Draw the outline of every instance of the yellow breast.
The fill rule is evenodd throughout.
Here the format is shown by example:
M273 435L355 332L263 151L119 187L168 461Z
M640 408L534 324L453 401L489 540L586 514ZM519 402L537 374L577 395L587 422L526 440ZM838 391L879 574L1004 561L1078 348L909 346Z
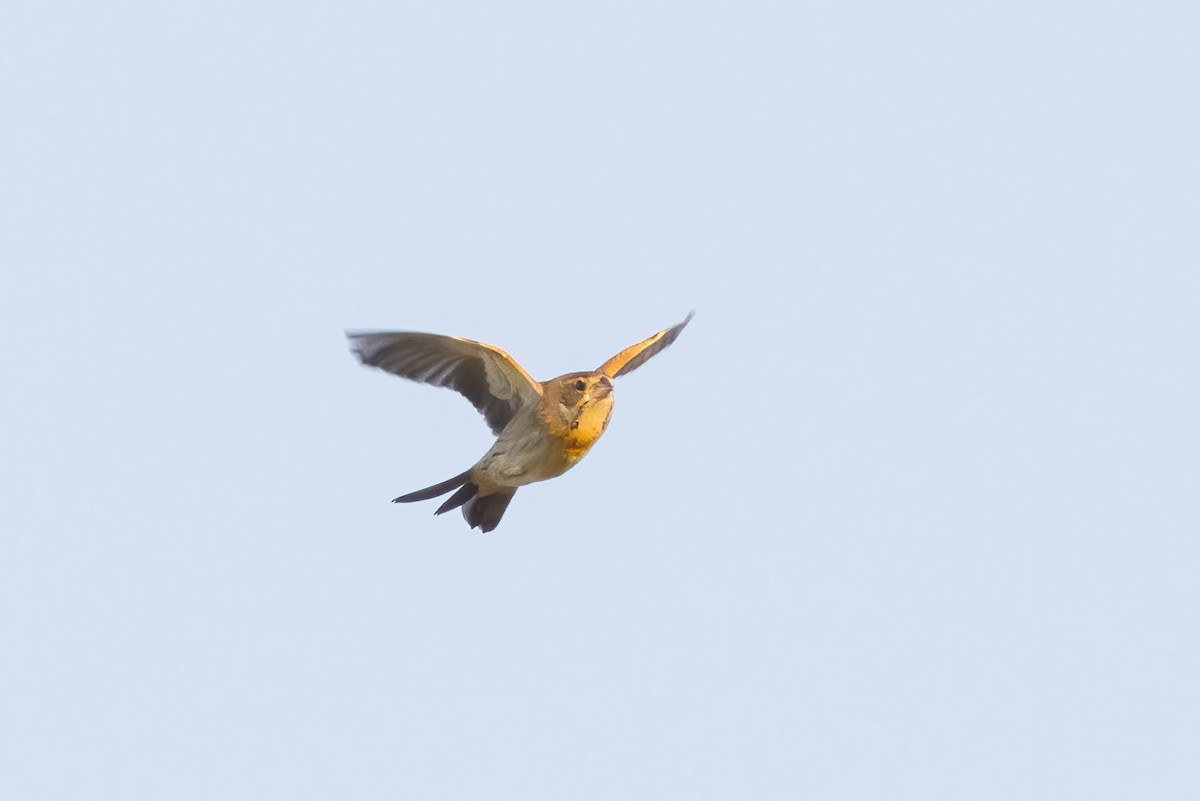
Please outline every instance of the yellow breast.
M563 441L563 454L565 459L572 464L582 458L600 437L604 429L603 425L585 425L581 418L579 427L569 433Z
M567 467L574 465L585 455L605 431L612 409L611 398L605 398L585 407L577 419L559 426L552 432L561 444L561 456Z

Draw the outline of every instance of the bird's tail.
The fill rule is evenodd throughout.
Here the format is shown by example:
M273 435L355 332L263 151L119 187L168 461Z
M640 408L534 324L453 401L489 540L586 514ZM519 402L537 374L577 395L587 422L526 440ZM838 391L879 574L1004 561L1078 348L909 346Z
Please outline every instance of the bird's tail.
M463 507L463 515L471 528L480 528L485 534L496 528L516 490L504 490L484 496L478 496L479 487L470 480L470 470L449 479L420 490L393 499L393 503L408 503L433 499L456 489L458 490L442 503L436 511L435 516L459 507Z
M463 515L471 528L479 527L483 533L488 533L497 527L509 503L516 492L516 488L499 491L488 495L464 499Z
M408 503L433 499L446 493L469 483L469 477L470 471L466 471L454 477L426 488L409 493L393 499L392 503Z

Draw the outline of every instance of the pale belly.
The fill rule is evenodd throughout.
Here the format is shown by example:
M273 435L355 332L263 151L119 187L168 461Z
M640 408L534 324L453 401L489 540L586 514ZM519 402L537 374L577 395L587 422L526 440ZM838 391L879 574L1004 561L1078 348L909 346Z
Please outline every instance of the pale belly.
M471 472L477 484L513 488L553 478L563 474L581 460L604 432L611 410L611 406L591 412L585 411L574 427L567 426L557 435L553 434L536 418L526 420L511 433L507 429Z

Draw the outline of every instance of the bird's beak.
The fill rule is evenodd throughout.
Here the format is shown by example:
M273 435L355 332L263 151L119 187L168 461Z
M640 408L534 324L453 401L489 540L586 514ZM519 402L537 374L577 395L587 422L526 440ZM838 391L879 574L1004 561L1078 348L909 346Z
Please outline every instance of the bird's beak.
M596 400L602 399L611 394L613 387L610 381L605 381L601 381L596 383L592 391L592 398Z

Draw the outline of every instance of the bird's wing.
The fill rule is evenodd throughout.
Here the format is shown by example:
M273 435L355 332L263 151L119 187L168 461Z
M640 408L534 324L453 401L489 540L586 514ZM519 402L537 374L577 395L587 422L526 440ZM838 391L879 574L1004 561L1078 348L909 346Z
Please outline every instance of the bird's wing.
M404 378L454 390L462 394L482 413L493 432L498 434L524 405L537 402L543 390L507 353L491 345L461 338L412 332L347 333L354 353L363 364L381 369Z
M605 362L597 371L615 378L636 369L673 342L693 317L694 312L689 314L685 320L674 326L660 331L644 341L625 349Z

